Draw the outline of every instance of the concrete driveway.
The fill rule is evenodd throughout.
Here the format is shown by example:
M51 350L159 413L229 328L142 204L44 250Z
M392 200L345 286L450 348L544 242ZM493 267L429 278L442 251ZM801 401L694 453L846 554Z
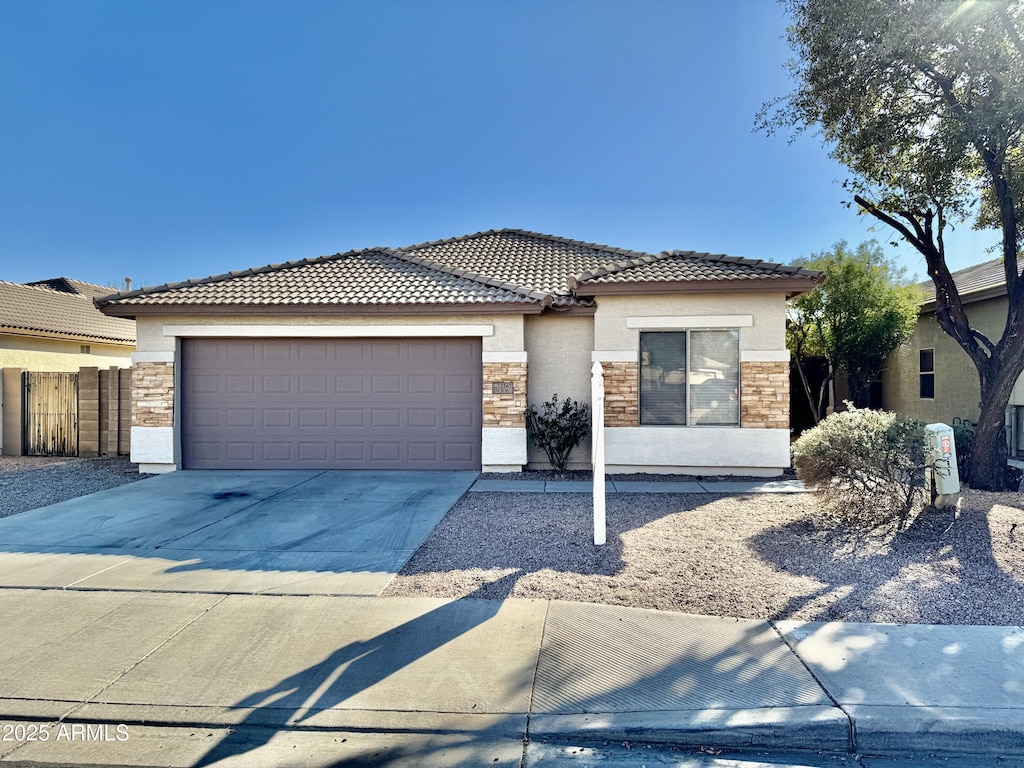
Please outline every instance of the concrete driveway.
M473 472L261 471L185 471L166 474L0 520L0 587L48 587L255 594L378 595L435 526L478 476Z

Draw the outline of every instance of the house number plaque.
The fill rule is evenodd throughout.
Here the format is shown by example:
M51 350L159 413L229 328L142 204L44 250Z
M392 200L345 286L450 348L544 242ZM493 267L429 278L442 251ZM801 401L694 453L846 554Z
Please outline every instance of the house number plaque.
M514 382L492 382L492 394L515 394Z

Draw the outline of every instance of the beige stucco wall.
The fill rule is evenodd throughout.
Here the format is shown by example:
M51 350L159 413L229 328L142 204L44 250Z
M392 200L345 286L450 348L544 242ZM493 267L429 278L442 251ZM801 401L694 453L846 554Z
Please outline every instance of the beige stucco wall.
M224 336L234 335L237 326L286 326L291 327L307 325L313 327L336 326L447 326L485 325L493 327L493 333L482 337L482 352L521 352L524 348L523 316L519 315L480 315L425 316L375 316L286 315L248 316L142 316L137 319L137 350L141 353L175 352L175 337L165 335L165 326L224 326Z
M954 418L976 420L980 413L980 388L977 371L968 356L955 341L940 328L932 312L919 318L914 334L889 360L883 374L883 401L886 408L928 423L940 422L951 423ZM1005 328L1006 312L1006 297L971 303L966 306L972 326L996 342ZM919 395L919 351L928 348L934 349L935 371L935 399L922 399ZM1011 404L1024 405L1024 382L1018 381Z
M0 368L19 368L31 371L58 372L76 372L81 367L93 366L102 368L130 366L133 347L89 342L90 354L81 353L81 346L87 342L70 341L40 337L28 337L0 333Z
M627 317L682 316L686 317L750 315L753 319L752 326L740 328L740 351L773 351L785 349L785 299L783 294L747 293L723 294L712 293L683 294L639 296L598 296L598 307L594 319L595 350L639 350L639 329L627 328Z
M565 316L552 313L541 316L528 316L525 320L525 338L528 355L528 403L538 406L556 393L562 401L566 396L589 404L591 400L591 352L594 348L594 328L592 316ZM590 468L590 442L588 438L570 456L569 468ZM529 467L550 468L543 451L530 444L528 453Z

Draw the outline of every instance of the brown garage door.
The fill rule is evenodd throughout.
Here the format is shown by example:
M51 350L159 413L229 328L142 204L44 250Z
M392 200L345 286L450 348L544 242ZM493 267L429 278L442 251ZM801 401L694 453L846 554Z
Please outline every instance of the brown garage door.
M482 364L480 339L184 339L182 343L182 456L185 468L480 469Z

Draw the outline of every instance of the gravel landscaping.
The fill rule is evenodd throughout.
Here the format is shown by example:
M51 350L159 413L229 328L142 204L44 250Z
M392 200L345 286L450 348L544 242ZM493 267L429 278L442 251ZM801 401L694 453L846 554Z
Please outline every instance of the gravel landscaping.
M53 457L0 457L0 518L143 479L149 475L138 475L138 466L129 462L128 457L105 457L92 459Z
M411 595L458 598L483 587L478 596L562 599L756 619L842 620L868 622L1020 625L1024 619L1024 497L1019 493L997 494L966 490L958 512L929 510L918 517L906 531L890 536L839 529L820 520L811 494L769 494L737 496L665 494L610 494L608 498L608 543L603 548L592 545L591 497L585 494L468 493L458 502L385 591L384 596Z

